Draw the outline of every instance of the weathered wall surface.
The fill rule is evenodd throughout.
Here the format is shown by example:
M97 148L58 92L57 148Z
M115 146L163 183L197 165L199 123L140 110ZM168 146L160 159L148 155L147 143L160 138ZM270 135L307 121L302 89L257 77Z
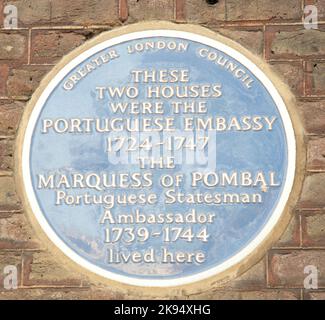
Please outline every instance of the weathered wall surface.
M74 0L69 1L53 0L0 0L0 299L65 298L79 299L84 298L114 299L119 298L146 298L113 289L107 285L93 283L90 279L77 274L55 259L40 241L27 219L16 192L14 180L14 144L18 126L24 107L45 74L67 53L99 33L119 26L145 20L161 19L181 23L190 23L202 25L236 41L272 65L274 70L290 87L296 98L296 108L303 122L307 149L307 165L303 190L290 224L282 237L260 262L243 275L220 288L208 287L206 291L193 294L178 289L170 298L217 299L325 299L325 4L325 0L275 0L219 0L217 4L209 6L205 0ZM18 9L19 24L16 30L3 29L3 7L8 4L14 4ZM308 4L315 4L318 9L318 30L305 30L303 23L303 7ZM4 269L5 265L17 265L19 274L18 289L9 291L3 288ZM304 290L304 268L307 264L317 266L319 273L318 290Z

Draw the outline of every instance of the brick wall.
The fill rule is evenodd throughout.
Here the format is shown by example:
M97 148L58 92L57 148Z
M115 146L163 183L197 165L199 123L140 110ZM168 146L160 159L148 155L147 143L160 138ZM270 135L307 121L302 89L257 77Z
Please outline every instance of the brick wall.
M0 0L0 299L17 298L25 299L38 298L103 298L107 299L136 297L112 289L108 286L93 283L88 279L73 272L53 258L40 242L27 220L20 202L15 192L13 159L15 136L24 107L43 77L61 57L97 34L121 25L145 20L158 19L203 25L238 42L268 62L279 76L289 85L296 97L297 109L304 123L305 137L308 148L308 157L303 190L290 224L283 236L261 261L240 277L228 283L222 288L211 288L205 292L190 294L185 291L175 291L175 297L198 299L325 299L325 103L325 0L274 0L220 0L214 5L208 5L205 0L73 0L69 1L55 0ZM17 30L3 30L2 7L7 4L13 4L18 8L19 24ZM18 289L9 291L2 288L3 268L7 265L17 265L19 274ZM302 22L303 8L307 4L315 4L318 8L318 30L305 30ZM305 290L303 285L305 265L316 265L319 271L319 290Z

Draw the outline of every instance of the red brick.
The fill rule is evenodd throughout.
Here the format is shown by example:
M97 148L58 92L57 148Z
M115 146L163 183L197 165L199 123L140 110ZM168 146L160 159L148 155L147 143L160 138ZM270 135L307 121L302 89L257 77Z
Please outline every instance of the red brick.
M243 28L240 29L232 27L226 28L215 27L211 26L210 29L220 34L237 42L250 51L255 54L262 56L263 52L263 31L259 28L251 28L247 29Z
M87 39L85 35L77 31L73 32L69 31L41 31L37 30L32 33L31 60L32 63L55 63L70 51L79 46Z
M325 208L325 196L324 198L325 190L325 173L320 173L316 174L313 174L306 177L303 186L301 197L299 201L298 207L301 209L318 209Z
M38 1L30 0L4 0L5 4L11 4L16 6L18 10L18 27L35 26L45 25L50 23L51 15L51 0L36 0Z
M25 66L20 68L13 68L10 72L10 74L8 78L7 85L8 96L12 97L15 96L27 96L27 97L31 96L35 89L39 86L41 81L44 76L49 70L50 68L46 66Z
M4 139L0 138L0 171L12 171L14 166L13 160L14 148L14 141L11 139Z
M0 211L4 211L17 210L21 208L21 205L16 193L15 183L14 182L14 178L12 177L0 177Z
M303 67L301 62L293 62L289 63L281 62L273 62L270 64L274 67L273 68L279 77L281 77L283 81L287 84L295 95L302 96L303 94L303 78L304 76L303 71Z
M4 100L0 100L0 135L3 136L10 136L15 134L17 130L18 126L23 110L24 103L16 101Z
M299 214L296 213L292 218L289 224L279 240L274 244L274 247L299 247L300 245L300 218Z
M91 288L86 287L74 288L69 287L65 288L63 287L61 288L19 288L16 290L0 290L0 300L13 300L18 298L24 300L117 300L130 299L129 295L124 294L112 291L110 287L100 288L101 287ZM142 299L139 296L134 299Z
M5 290L0 288L0 300L16 300L17 298L20 300L71 300L86 299L87 291L84 293L85 289L81 288L61 288L57 289L51 288L19 288L15 290Z
M63 0L56 0L51 2L51 23L57 25L80 25L84 26L95 25L113 25L119 23L118 10L118 0L76 0L68 2Z
M208 292L192 296L193 295L189 296L189 299L194 300L296 300L300 299L300 292L297 290L276 290L272 289L268 290L267 289L261 290L251 290L251 291L243 289L244 290L231 290L223 291L221 290L213 292Z
M129 8L129 18L130 22L133 22L143 20L174 20L174 0L128 0Z
M316 30L307 30L302 27L290 26L271 26L266 28L267 35L266 38L266 59L298 59L302 57L306 57L310 58L315 57L325 57L325 33L323 27Z
M320 211L313 212L313 211L302 214L302 242L303 246L308 247L325 247L325 212L320 210Z
M304 299L309 300L325 300L325 291L321 290L316 290L318 291L306 291L304 294Z
M185 3L185 17L188 22L203 23L213 23L219 21L225 21L225 0L221 0L217 3L213 5L209 5L206 0L186 0Z
M317 7L318 11L318 17L319 21L324 21L325 19L325 1L323 0L314 0L314 5Z
M312 67L311 82L311 94L314 95L325 95L325 63L317 62L313 63L312 62L311 69ZM325 39L324 37L324 41L325 43Z
M3 26L4 15L2 14L0 14L0 27L4 27ZM2 1L0 1L0 12L2 13L4 10L4 2Z
M226 13L227 20L292 20L301 20L302 15L301 4L301 0L290 0L278 2L275 4L274 2L266 0L256 0L252 1L240 0L227 0L226 5L227 15Z
M13 214L6 218L0 218L0 249L36 249L40 247L40 245L37 240L33 236L33 232L24 214Z
M0 64L0 96L6 96L6 82L8 78L9 72L9 66L5 64Z
M47 286L51 287L56 286L61 286L63 285L71 287L80 287L85 279L85 278L66 268L63 264L58 262L57 259L54 259L53 255L47 252L25 252L23 255L23 263L24 267L23 274L23 284L26 286Z
M185 10L186 0L175 0L175 20L178 22L184 22L186 19Z
M128 0L119 0L119 19L123 22L127 20L128 18Z
M36 1L30 0L6 0L5 3L12 4L18 8L18 26L21 27L35 26L58 25L112 25L118 23L118 0L76 0L68 2L60 0L51 1L49 0L40 0Z
M240 289L245 288L245 290L253 290L262 289L266 287L266 259L264 258L258 262L243 273L231 280L225 280L217 281L212 283L210 291L219 290L236 290Z
M314 68L312 62L308 61L305 61L304 63L305 85L305 96L308 97L313 95L313 70Z
M245 288L245 290L255 290L259 288L265 288L266 284L266 263L265 259L262 259L248 270L239 276L232 280L226 283L222 286L222 289L238 289Z
M315 171L325 171L325 138L312 138L308 143L307 165L308 170Z
M300 113L304 126L304 128L307 134L314 135L324 134L325 130L325 100L321 100L313 101L302 100L297 102L297 107Z
M0 31L0 60L18 60L27 62L27 32L6 32Z
M318 270L318 287L325 287L325 279L324 275L325 271L325 250L299 250L287 251L283 250L283 251L272 252L269 256L269 283L271 287L301 288L304 288L304 279L308 276L304 272L305 267L311 265L315 266Z

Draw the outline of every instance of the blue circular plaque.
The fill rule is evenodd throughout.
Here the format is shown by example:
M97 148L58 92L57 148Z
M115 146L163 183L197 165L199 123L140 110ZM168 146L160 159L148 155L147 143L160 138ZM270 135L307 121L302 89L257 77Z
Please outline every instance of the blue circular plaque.
M106 278L133 285L144 286L173 286L191 283L226 271L243 261L256 250L270 234L278 222L289 197L295 173L295 139L291 120L281 96L269 78L246 56L221 41L187 31L160 29L131 32L96 42L86 47L81 53L74 54L59 64L32 102L33 107L28 119L24 133L21 165L24 189L33 214L49 238L69 257L83 267Z

